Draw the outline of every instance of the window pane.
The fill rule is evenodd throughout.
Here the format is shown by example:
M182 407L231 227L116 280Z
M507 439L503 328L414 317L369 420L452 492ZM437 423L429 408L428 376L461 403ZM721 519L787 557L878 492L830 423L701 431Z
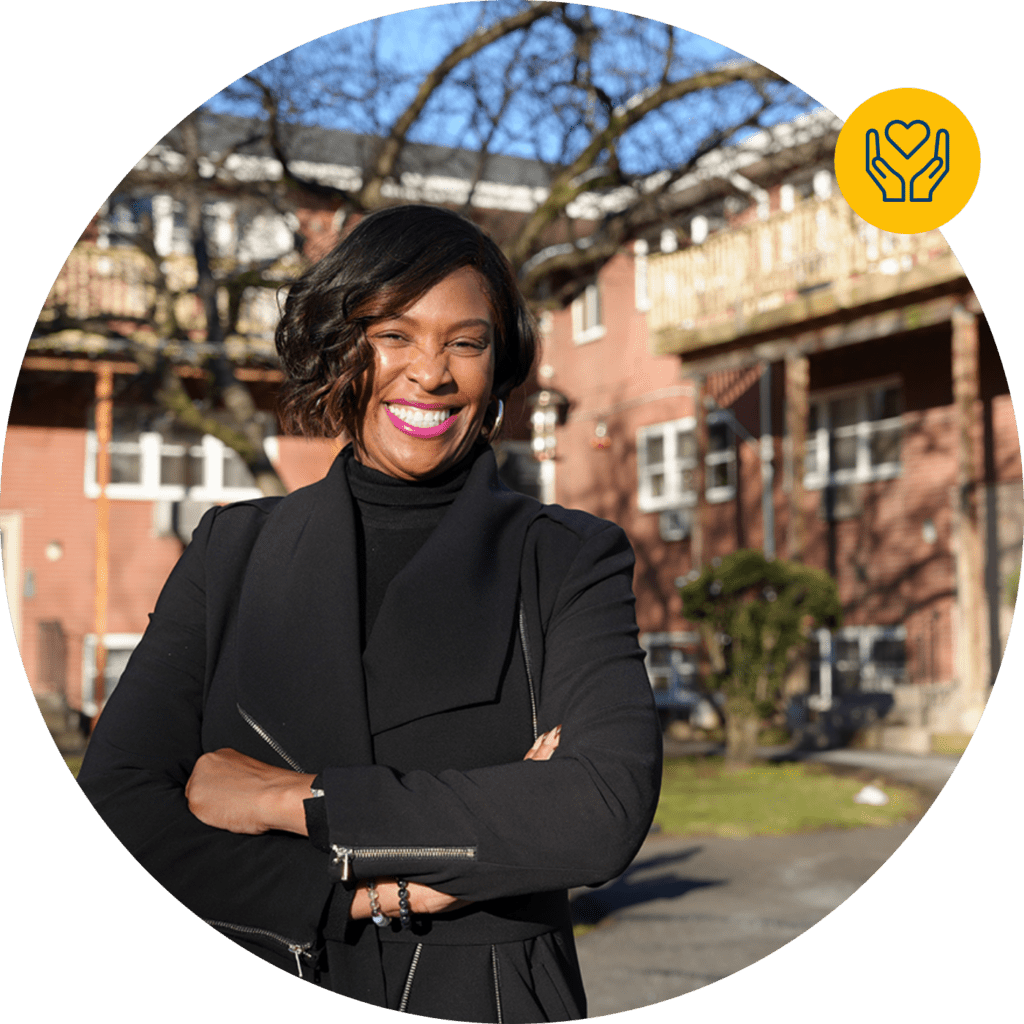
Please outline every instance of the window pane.
M224 453L223 470L223 486L228 487L251 487L255 485L255 481L247 466L238 454L232 450L226 449Z
M877 429L873 434L870 440L871 462L874 467L885 464L900 463L900 427L893 427L884 429Z
M726 424L721 423L717 424L709 425L708 432L708 444L709 452L713 453L727 451L730 445L730 429Z
M660 434L648 435L645 442L645 462L647 466L661 465L664 461L664 437Z
M902 412L902 392L900 388L894 387L880 390L873 395L872 412L874 419L886 419L900 416Z
M901 670L905 662L905 640L887 638L875 640L872 646L872 661L881 666L892 669L897 668Z
M860 680L859 640L835 639L834 644L835 657L833 675L833 693L839 693L859 690Z
M141 483L141 457L138 452L110 451L110 483Z
M813 433L819 429L819 406L816 404L810 406L808 414L808 433Z
M652 497L662 497L665 493L665 478L663 473L651 474L650 481L650 488Z
M692 469L680 469L679 474L680 494L692 493L695 489L694 480L694 473Z
M834 400L830 403L831 421L831 428L835 429L856 424L859 419L859 401L858 396L849 396Z
M857 465L857 438L854 434L832 438L831 467L833 472L846 469L855 469Z
M677 434L677 458L681 461L694 461L696 458L696 438L695 433L691 430L680 430Z
M202 458L197 456L193 453L182 451L175 453L172 449L169 453L166 449L161 455L160 468L160 483L166 485L173 485L189 487L203 484L202 471Z
M714 463L707 467L708 479L708 488L719 488L731 486L731 473L732 461Z

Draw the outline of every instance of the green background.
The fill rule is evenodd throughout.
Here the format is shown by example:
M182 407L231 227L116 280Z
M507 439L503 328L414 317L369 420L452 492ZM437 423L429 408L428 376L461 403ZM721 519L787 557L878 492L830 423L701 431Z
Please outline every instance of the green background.
M120 0L95 0L90 4L19 6L5 14L6 156L2 168L8 205L4 281L9 323L0 353L0 378L5 409L35 316L61 262L106 194L152 143L206 97L276 53L366 16L383 14L409 4L186 0L151 6ZM162 1022L217 1019L284 1020L321 1013L345 1021L384 1021L387 1014L313 989L266 967L209 931L148 878L93 815L49 740L20 667L10 629L0 629L6 735L3 757L3 1001L11 1019ZM945 1021L1020 1006L1014 987L1020 956L1011 914L1020 907L1019 757L1021 636L1015 631L999 684L969 751L932 811L875 879L812 931L746 971L699 992L632 1014L631 1024L694 1018L845 1021L914 1019ZM693 5L635 0L622 5L717 39L767 64L845 118L867 95L902 85L939 91L965 110L981 139L982 177L972 202L945 230L989 317L1015 395L1024 384L1024 364L1013 325L1020 261L1018 17L1002 2L907 4L869 0L849 5L793 0Z

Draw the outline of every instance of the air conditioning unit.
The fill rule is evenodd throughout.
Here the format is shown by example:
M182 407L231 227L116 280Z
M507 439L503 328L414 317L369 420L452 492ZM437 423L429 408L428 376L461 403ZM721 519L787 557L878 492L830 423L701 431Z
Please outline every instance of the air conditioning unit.
M672 509L661 512L659 518L659 531L661 539L666 542L678 541L687 538L691 533L692 512L688 509Z

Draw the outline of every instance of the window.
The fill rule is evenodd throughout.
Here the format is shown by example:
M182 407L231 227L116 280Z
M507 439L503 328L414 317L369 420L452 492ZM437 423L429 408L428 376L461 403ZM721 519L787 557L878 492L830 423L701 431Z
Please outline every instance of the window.
M107 489L108 496L115 499L190 500L214 502L244 500L261 494L243 460L217 438L185 429L176 424L167 412L146 407L115 407L110 446L110 483ZM96 476L97 438L91 423L86 442L85 493L90 498L100 494ZM275 437L269 434L263 442L269 457L276 457Z
M706 469L705 484L707 500L712 503L730 500L735 497L736 475L736 450L733 432L725 417L717 418L713 412L708 418L708 451L705 458Z
M889 692L905 678L906 664L905 626L851 626L831 632L819 629L812 643L810 667L810 690L814 703L827 709L833 697L860 692Z
M696 466L696 438L694 430L695 421L693 416L671 422L640 428L637 440L638 466L638 498L641 511L652 512L695 504L694 473Z
M645 665L657 703L665 705L676 703L696 703L698 698L696 692L697 670L693 650L699 641L699 635L695 633L673 632L641 634L639 640L646 653Z
M132 653L141 639L141 634L120 634L105 634L106 660L104 675L103 701L107 700L118 682ZM95 716L100 710L96 703L96 634L86 634L83 639L82 713L90 717Z
M812 488L894 478L901 472L902 390L898 383L892 382L856 390L848 390L812 399L809 410L807 444L805 463L805 486Z
M576 344L583 344L596 340L604 335L605 331L602 320L600 288L596 282L587 285L582 294L575 299L571 305L573 340Z
M637 438L638 468L638 503L641 511L652 512L691 506L696 503L694 472L697 466L697 449L694 417L640 428ZM713 504L735 498L736 453L732 430L724 419L716 419L712 413L708 420L708 451L705 457L705 498Z

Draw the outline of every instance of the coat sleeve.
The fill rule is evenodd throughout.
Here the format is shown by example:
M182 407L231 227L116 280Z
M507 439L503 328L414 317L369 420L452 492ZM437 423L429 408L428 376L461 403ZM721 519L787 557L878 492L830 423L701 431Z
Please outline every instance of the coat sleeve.
M600 523L585 531L551 605L544 640L544 662L539 687L538 725L541 732L562 723L561 745L550 762L525 761L465 771L400 773L384 766L329 769L323 773L330 834L337 870L356 876L399 874L473 901L604 882L620 873L634 857L649 828L657 802L661 765L661 739L650 687L637 641L632 588L633 555L624 534L616 525Z
M214 657L207 639L212 629L207 607L206 555L216 515L224 510L214 509L205 516L162 591L148 627L98 721L78 777L83 790L115 835L159 882L200 917L228 926L223 931L266 937L271 948L280 938L297 947L312 943L332 889L326 868L327 857L304 838L279 832L253 836L236 835L201 823L190 811L183 790L202 749L201 735L206 674ZM250 527L263 514L252 508L233 512L233 526Z

